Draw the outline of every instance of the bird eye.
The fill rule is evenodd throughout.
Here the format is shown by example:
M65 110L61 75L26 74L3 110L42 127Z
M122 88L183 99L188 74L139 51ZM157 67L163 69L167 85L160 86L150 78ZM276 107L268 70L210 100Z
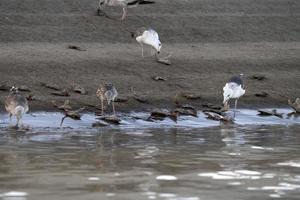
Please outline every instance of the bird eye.
M103 5L104 3L105 2L101 2L100 5Z
M227 97L230 97L230 95L227 95Z

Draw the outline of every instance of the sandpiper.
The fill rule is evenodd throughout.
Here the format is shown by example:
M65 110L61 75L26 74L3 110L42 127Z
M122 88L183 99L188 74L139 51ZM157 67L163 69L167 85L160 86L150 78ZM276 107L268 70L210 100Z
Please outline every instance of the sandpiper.
M109 106L111 102L112 103L113 113L115 116L115 112L114 101L118 94L118 93L115 87L112 83L104 83L106 84L101 84L96 93L96 95L100 100L101 102L102 116L104 112L104 107L103 102L104 104L104 99L106 99Z
M11 124L12 116L16 116L17 120L16 128L17 127L19 126L19 121L22 120L23 115L29 110L28 103L28 102L25 96L20 92L19 92L18 88L13 86L10 90L10 92L8 96L6 97L5 101L5 105L6 111L9 113L10 121Z

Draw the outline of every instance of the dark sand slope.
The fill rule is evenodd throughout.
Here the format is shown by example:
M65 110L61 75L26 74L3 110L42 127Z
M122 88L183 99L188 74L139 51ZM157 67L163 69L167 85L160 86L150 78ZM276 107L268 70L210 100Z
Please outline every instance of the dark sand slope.
M52 109L51 100L71 99L71 103L80 106L85 103L98 104L95 94L98 84L102 81L110 81L115 83L121 96L130 98L127 103L117 103L117 110L140 110L160 106L170 107L176 92L188 92L200 95L202 99L191 101L197 105L205 102L220 103L222 99L222 86L234 74L244 73L247 90L245 95L239 103L245 107L286 105L287 98L300 97L300 0L265 0L261 1L251 0L157 0L156 4L129 9L128 18L123 22L116 21L96 16L97 0L0 0L0 65L1 81L10 84L25 85L31 88L38 100L30 102L31 110ZM129 32L141 26L151 26L159 32L164 50L173 53L171 66L159 64L149 57L142 59L139 45L130 36ZM56 83L62 88L70 87L74 83L84 86L88 91L88 96L71 93L71 97L58 97L50 95L51 90L41 87L40 82ZM148 98L149 104L143 104L132 99L131 86L137 94ZM248 78L254 74L264 74L268 78L264 81L257 81ZM111 16L121 17L121 9L108 9ZM156 75L167 77L167 82L157 82L150 78ZM70 44L77 45L88 51L78 51L65 48ZM270 94L267 98L257 97L253 95L263 91ZM0 91L1 103L8 92Z

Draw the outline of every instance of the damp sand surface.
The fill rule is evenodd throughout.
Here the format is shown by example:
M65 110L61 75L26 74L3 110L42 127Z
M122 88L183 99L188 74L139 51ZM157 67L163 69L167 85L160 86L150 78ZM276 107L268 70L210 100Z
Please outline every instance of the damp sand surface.
M300 119L295 117L289 118L285 115L282 119L275 117L258 117L255 110L239 110L235 124L227 125L205 119L199 112L199 118L181 117L177 124L168 120L153 122L145 122L141 120L136 120L136 116L145 116L145 113L119 114L122 123L118 126L111 126L100 128L91 128L91 124L95 121L95 116L91 114L84 114L82 122L66 119L62 128L58 127L62 115L58 113L34 113L26 115L24 122L31 127L27 131L18 131L7 128L8 122L7 115L0 115L0 199L60 199L64 200L73 199L164 199L190 200L239 199L298 199L300 192L300 161L299 157L300 147ZM281 112L288 113L288 109L277 109Z

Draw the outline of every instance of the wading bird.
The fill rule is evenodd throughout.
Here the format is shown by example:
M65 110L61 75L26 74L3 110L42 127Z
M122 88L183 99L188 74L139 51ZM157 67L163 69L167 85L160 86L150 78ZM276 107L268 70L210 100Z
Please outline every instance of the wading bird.
M29 110L28 103L26 98L23 94L19 92L18 88L17 88L13 86L10 90L10 92L8 96L6 97L5 101L5 105L6 111L9 113L10 121L11 124L12 116L16 116L17 120L16 128L17 127L19 126L19 122L22 118L23 115Z
M123 14L121 20L124 20L126 17L127 13L127 9L128 7L132 7L136 6L140 4L151 4L155 3L154 1L138 0L99 0L99 4L98 13L99 15L104 14L104 10L106 6L115 7L121 7L123 10Z
M229 109L229 100L231 99L235 99L235 103L234 118L235 116L237 105L238 99L243 95L245 94L245 90L242 78L243 74L238 75L240 76L234 76L227 82L223 88L223 101L224 107L226 110Z
M136 38L136 41L141 45L142 49L142 57L144 57L144 51L143 46L144 44L150 46L151 50L151 54L153 55L153 47L158 55L159 54L161 49L162 45L159 39L158 33L154 30L150 28L148 29L147 29L143 27L133 32L135 33L131 33L132 38Z
M112 83L104 83L106 84L101 84L96 93L96 96L100 99L101 103L102 114L103 116L104 108L103 102L104 104L104 99L106 99L108 104L109 106L111 102L112 103L113 113L115 116L115 112L114 101L118 94L118 93L115 87Z

